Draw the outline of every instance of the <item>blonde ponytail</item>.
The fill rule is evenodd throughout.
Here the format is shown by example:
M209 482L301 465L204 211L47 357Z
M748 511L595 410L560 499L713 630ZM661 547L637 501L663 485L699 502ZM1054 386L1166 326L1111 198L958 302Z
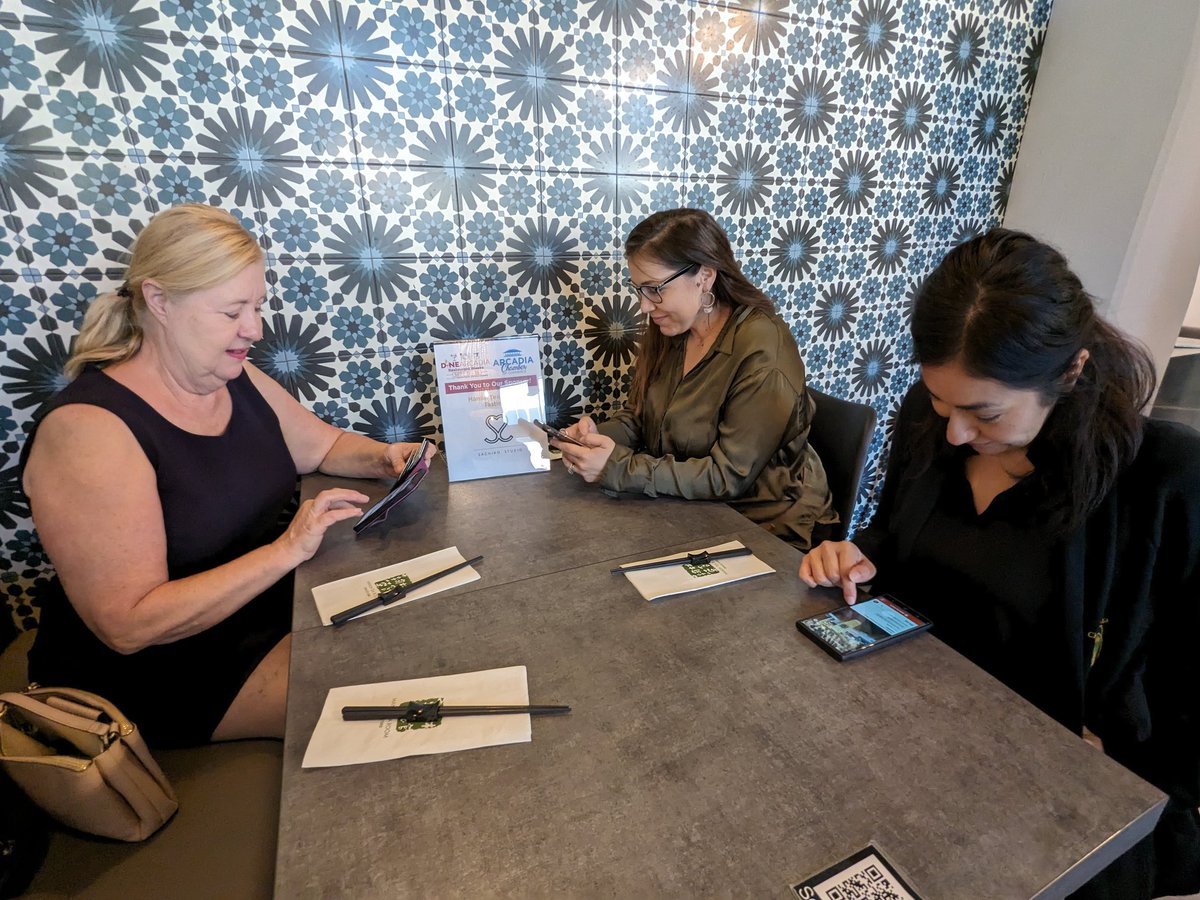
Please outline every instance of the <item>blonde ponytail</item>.
M107 364L122 361L131 357L140 349L142 342L142 331L140 323L133 313L132 296L125 296L122 289L99 295L91 304L85 314L80 333L74 345L72 353L64 368L66 376L70 379L76 378L88 364Z
M155 281L170 299L218 285L234 277L250 264L262 261L263 253L255 240L232 214L212 206L191 203L173 207L155 215L136 238L125 282L119 290L101 295L90 305L64 372L73 380L88 364L106 365L130 359L141 348L144 336L142 323L147 312L141 284L148 279Z

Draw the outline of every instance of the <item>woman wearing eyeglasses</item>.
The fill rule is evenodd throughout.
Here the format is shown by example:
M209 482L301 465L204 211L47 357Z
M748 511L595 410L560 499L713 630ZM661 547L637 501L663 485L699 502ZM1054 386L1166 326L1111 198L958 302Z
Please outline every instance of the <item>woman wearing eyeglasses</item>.
M625 249L631 286L648 321L641 342L627 407L597 426L588 416L564 430L587 446L557 443L569 470L609 491L726 501L752 520L804 550L810 546L814 529L837 522L822 463L807 441L813 405L805 390L805 370L793 337L767 296L743 276L724 231L706 211L678 209L656 213L636 226L626 240Z

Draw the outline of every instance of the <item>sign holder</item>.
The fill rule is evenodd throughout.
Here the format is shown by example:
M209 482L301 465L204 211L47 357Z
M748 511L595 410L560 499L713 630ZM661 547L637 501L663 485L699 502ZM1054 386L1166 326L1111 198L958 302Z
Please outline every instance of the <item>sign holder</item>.
M540 346L540 338L527 336L438 343L433 345L450 482L517 474L549 471L551 458L545 436L532 422L544 418Z

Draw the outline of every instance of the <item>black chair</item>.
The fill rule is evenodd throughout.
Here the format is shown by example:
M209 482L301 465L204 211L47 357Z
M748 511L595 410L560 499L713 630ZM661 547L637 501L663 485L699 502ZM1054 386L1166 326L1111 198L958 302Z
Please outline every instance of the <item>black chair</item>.
M837 398L823 393L810 386L806 388L816 405L808 440L822 460L832 495L834 509L839 515L840 523L832 528L831 540L845 540L856 503L862 474L877 418L874 409L870 406Z

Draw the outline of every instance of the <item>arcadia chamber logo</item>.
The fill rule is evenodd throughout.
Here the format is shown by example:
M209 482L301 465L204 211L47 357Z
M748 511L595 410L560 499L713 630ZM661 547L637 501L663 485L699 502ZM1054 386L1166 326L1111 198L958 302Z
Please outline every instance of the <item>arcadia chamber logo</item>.
M499 358L493 361L493 365L499 369L502 374L523 374L529 366L533 366L535 362L534 357L516 348L505 351Z

